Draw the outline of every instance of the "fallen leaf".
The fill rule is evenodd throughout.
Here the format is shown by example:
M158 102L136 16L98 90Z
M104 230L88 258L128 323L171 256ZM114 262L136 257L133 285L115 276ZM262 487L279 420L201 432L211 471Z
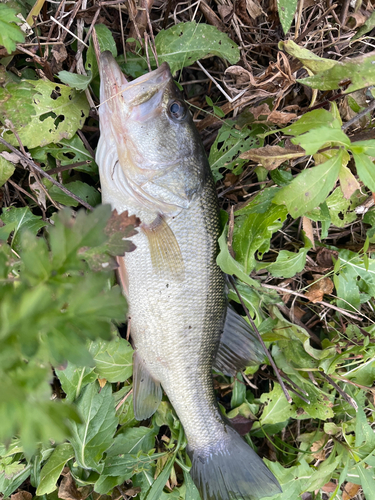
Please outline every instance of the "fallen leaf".
M321 267L326 268L330 268L334 266L332 258L337 259L338 257L338 251L325 248L320 248L317 253L316 261Z
M306 154L304 150L298 146L294 146L289 148L285 148L280 146L272 146L268 145L260 148L255 148L241 154L238 158L245 159L250 159L258 163L262 164L262 166L268 170L273 170L286 161L296 158L305 156Z
M323 437L319 440L313 443L310 449L314 458L320 460L325 460L326 458L324 447L325 444L327 439L325 435L324 437Z
M30 500L32 499L32 495L30 492L24 491L18 491L18 492L10 496L11 500Z
M81 494L78 490L74 480L69 471L63 478L59 487L58 494L58 498L64 500L81 500L82 498Z
M259 0L246 0L246 8L249 15L252 19L255 19L261 15L265 13L262 8L258 1Z
M327 277L321 277L321 275L314 275L314 279L318 279L318 281L312 285L309 289L305 294L305 297L313 303L324 300L323 299L324 294L331 294L334 288L334 285L331 279Z
M303 229L308 239L309 239L313 246L314 249L315 247L314 242L314 238L312 222L308 217L303 216L302 220L303 224Z
M107 380L104 378L98 378L98 381L101 388L103 388L106 384Z
M349 500L353 498L357 494L361 487L362 486L349 482L347 482L344 486L344 491L342 497L343 500Z
M331 481L327 483L320 489L327 493L335 491L336 487L337 489L337 484Z
M297 118L297 114L293 113L288 113L275 110L268 116L268 121L277 125L283 126L289 123Z

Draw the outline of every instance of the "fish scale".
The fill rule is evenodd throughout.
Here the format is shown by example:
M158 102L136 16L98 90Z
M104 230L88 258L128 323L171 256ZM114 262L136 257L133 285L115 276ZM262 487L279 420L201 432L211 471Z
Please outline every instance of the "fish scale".
M119 272L129 306L129 318L135 350L133 377L134 412L137 420L145 420L156 411L162 395L160 385L168 396L183 426L188 444L188 452L192 462L191 475L203 500L251 500L273 495L281 491L278 482L257 455L228 424L220 413L213 388L212 369L218 354L222 353L220 369L233 375L251 361L259 359L251 354L254 346L247 322L227 307L224 277L216 262L220 229L217 197L214 183L201 140L185 104L180 98L166 63L153 72L128 83L111 54L105 51L100 58L101 89L100 126L101 135L96 157L100 173L103 203L109 203L120 213L127 210L142 220L139 233L132 238L137 250L124 255ZM232 342L240 352L233 352Z

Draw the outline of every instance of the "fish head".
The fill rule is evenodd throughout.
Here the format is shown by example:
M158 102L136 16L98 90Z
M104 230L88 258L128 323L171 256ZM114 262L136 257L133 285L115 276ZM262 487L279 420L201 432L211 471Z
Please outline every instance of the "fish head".
M116 149L115 164L107 173L115 183L132 196L136 202L150 210L166 214L175 214L182 208L187 208L191 200L201 191L207 175L207 161L200 138L186 104L174 82L168 64L164 63L157 69L129 83L114 58L109 52L103 52L100 59L101 88L100 93L101 103L99 111L102 142L110 143ZM99 153L99 161L105 162L104 155Z

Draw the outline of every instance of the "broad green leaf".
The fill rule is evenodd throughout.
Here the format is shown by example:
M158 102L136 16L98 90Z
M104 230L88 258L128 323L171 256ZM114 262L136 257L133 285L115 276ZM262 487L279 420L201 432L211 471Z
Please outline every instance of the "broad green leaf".
M16 42L24 42L25 37L21 30L17 25L20 21L16 15L16 11L8 6L0 3L0 45L4 46L9 55L16 49Z
M134 455L141 451L148 453L155 445L155 437L158 431L158 427L151 427L153 428L139 426L132 428L125 429L114 438L112 446L107 451L107 457L123 454L130 454Z
M241 280L248 284L253 286L257 286L257 283L246 273L243 265L239 262L233 258L229 252L227 241L227 234L228 230L226 226L218 240L220 250L216 262L223 272L229 275L238 277Z
M358 474L361 481L361 485L366 499L373 500L374 496L375 488L374 469L373 467L368 469L362 465L358 464L355 469Z
M133 350L129 343L124 339L117 337L115 339L109 342L101 341L94 342L90 347L90 352L92 353L96 366L96 371L99 375L100 378L104 378L112 383L119 382L123 382L132 376L132 366Z
M264 461L268 467L278 480L281 486L283 491L279 494L272 497L272 500L289 500L301 498L301 494L305 491L305 485L314 472L309 466L303 458L298 461L298 465L286 468L285 468L278 462L272 462L266 459Z
M280 251L275 262L268 265L269 264L264 265L261 261L257 265L257 269L261 269L265 268L275 277L289 278L294 276L303 270L305 266L308 248L302 248L297 252L292 252L284 250Z
M333 461L330 456L329 458L321 463L317 469L306 483L306 491L314 491L324 486L331 478L334 472L341 461L341 457L336 457Z
M340 150L337 154L329 160L315 167L305 170L301 173L287 186L281 189L276 195L273 202L277 204L285 204L289 212L294 219L308 212L323 203L334 186L337 180L342 164L343 150Z
M307 155L313 155L326 144L330 143L333 145L338 145L347 147L350 147L350 140L346 134L340 129L324 126L316 128L292 139L291 142L303 148Z
M360 447L364 441L364 444L369 445L373 449L375 449L375 434L368 420L363 408L359 403L358 408L356 415L355 438L355 446Z
M55 369L56 374L60 381L62 388L66 395L66 402L72 402L77 399L80 394L82 389L88 384L93 382L97 379L97 375L94 372L94 368L86 367L78 367L73 364L69 362L64 369Z
M357 154L353 152L353 155L358 175L361 181L373 192L375 192L375 165L373 161L367 155L363 153Z
M270 246L270 240L274 232L281 228L287 216L287 210L283 207L272 204L265 214L252 213L248 215L241 215L235 219L236 223L234 228L233 239L233 249L236 255L236 259L243 265L246 273L250 273L256 265L255 255L256 251L260 256L269 250Z
M336 62L332 59L328 59L320 57L315 54L309 50L299 46L291 40L279 42L279 48L286 51L287 53L301 61L305 67L312 71L315 74L329 69L334 66ZM289 0L284 0L287 2Z
M100 202L101 199L100 194L94 187L84 182L77 180L64 185L65 187L86 202L92 206L97 206ZM79 203L68 195L63 192L59 187L54 185L49 189L49 193L52 199L64 205L69 206L77 207Z
M340 129L340 125L334 117L331 112L323 109L320 109L312 111L306 113L296 122L280 130L284 133L288 135L293 135L295 136L303 134L310 131L310 130L322 127L329 127L333 128Z
M96 24L94 28L96 33L97 38L99 45L100 51L103 52L108 50L112 53L113 57L117 57L117 48L111 31L106 25L102 24ZM91 71L93 79L99 72L92 40L90 37L90 43L89 48L87 51L85 69Z
M77 74L69 72L64 70L58 73L58 77L64 84L76 89L82 91L87 89L92 79L91 71L88 75Z
M375 157L375 140L365 140L363 141L357 141L353 142L350 148L353 152L358 154L363 153L364 153L370 156Z
M275 424L280 422L284 422L290 418L296 418L296 405L288 403L280 385L276 382L273 389L271 392L262 394L259 400L265 405L260 420L262 426L269 424Z
M311 418L318 419L324 421L328 419L334 418L335 414L333 410L334 406L333 402L320 389L311 383L306 382L304 383L300 380L295 380L299 387L307 392L307 397L310 402L309 404L304 401L294 394L292 396L295 403L298 408L302 408L305 412L302 414L298 414L300 419ZM306 343L310 341L307 339Z
M298 0L277 0L279 18L285 35L287 34L290 28L296 11Z
M257 136L258 129L246 127L240 130L236 130L234 122L228 121L222 125L210 150L209 161L213 175L216 181L224 177L219 169L224 169L231 170L236 169L236 173L240 173L242 166L246 163L246 159L239 156L239 154L261 145Z
M0 239L6 240L12 231L13 231L12 247L17 251L19 251L21 244L21 233L26 230L34 234L35 234L43 227L48 224L39 216L35 216L28 207L16 208L11 207L4 211L0 218L5 225L0 230Z
M189 473L183 469L184 483L186 485L186 489L185 500L200 500L201 498L197 489Z
M297 80L301 84L306 85L319 90L331 90L340 89L344 94L353 92L360 89L369 87L375 84L375 56L373 52L364 55L358 56L342 62L336 61L333 67L316 75Z
M41 470L41 475L36 494L40 496L49 494L57 488L57 482L66 463L70 459L74 457L74 450L70 443L64 443L57 446L48 460Z
M4 498L9 497L29 476L31 472L32 465L30 464L26 466L22 466L22 469L10 477L1 471L0 474L0 490L3 494Z
M155 38L155 42L159 63L166 61L170 66L172 74L184 67L189 66L199 59L216 55L228 60L231 64L235 64L240 58L239 48L228 36L220 31L215 27L204 23L198 24L194 21L190 22L180 23L166 30L160 31Z
M104 467L99 463L104 452L109 448L113 441L113 436L117 426L118 420L115 414L114 400L112 394L111 386L107 383L99 392L99 386L95 383L85 386L77 403L77 409L81 412L83 423L79 424L73 423L72 428L73 434L70 441L74 449L77 463L85 469L91 469L100 473Z
M4 122L7 118L12 122L20 137L23 144L29 148L45 145L51 143L56 143L64 139L71 139L76 131L83 126L86 117L89 111L89 107L85 94L77 92L76 90L63 85L41 79L34 81L25 80L18 83L10 83L4 88L0 88L0 119ZM18 146L18 142L11 131L6 131L2 136L12 144Z
M7 160L6 160L0 153L0 188L13 174L15 169L14 164Z

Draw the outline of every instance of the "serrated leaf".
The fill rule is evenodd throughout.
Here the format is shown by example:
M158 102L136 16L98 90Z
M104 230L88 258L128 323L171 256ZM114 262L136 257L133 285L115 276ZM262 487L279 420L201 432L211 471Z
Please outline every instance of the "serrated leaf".
M78 90L82 91L87 89L92 79L92 75L90 71L88 75L73 73L64 70L58 73L58 77L62 82L70 87L74 88Z
M66 463L70 459L74 457L74 451L72 445L68 443L64 443L57 446L48 460L41 470L40 482L39 483L36 494L40 496L49 494L57 488L57 482Z
M277 0L279 18L285 35L287 34L290 28L296 11L298 0Z
M16 24L20 21L16 15L16 11L8 6L0 3L0 45L4 46L8 53L11 54L16 48L16 42L25 42L25 37L18 25Z
M365 153L357 154L353 152L353 155L358 175L362 182L373 192L375 192L375 165L373 161Z
M155 44L158 56L159 63L166 61L170 66L172 74L186 66L190 66L199 59L215 55L228 60L231 64L235 64L240 58L239 47L228 36L220 31L215 27L204 23L198 24L194 21L190 22L180 23L166 30L160 31L155 38Z
M129 378L132 374L133 360L133 350L129 343L124 339L117 337L115 339L109 342L101 341L94 342L90 347L90 352L92 353L95 363L97 372L100 378L104 378L111 383L119 382L123 382Z
M246 163L246 159L238 155L243 152L261 145L257 136L258 129L252 129L245 127L241 130L237 130L232 122L225 122L222 126L210 150L209 161L212 172L216 181L224 177L219 169L224 169L233 170L234 168L239 169Z
M265 214L251 213L248 215L241 215L236 218L236 222L233 234L233 248L236 255L236 259L243 265L246 273L250 273L256 265L255 255L256 251L260 255L269 250L271 237L273 233L282 227L287 215L287 210L283 207L272 204Z
M340 89L344 94L351 93L360 89L369 87L375 84L375 54L372 52L365 55L358 56L342 62L336 61L333 67L316 75L297 80L301 84L306 85L319 90L331 90Z
M72 402L79 397L81 390L88 384L93 382L97 379L97 375L94 371L94 367L78 367L73 364L69 362L64 369L55 369L56 374L60 381L62 388L66 395L66 402Z
M73 435L70 440L75 452L76 459L79 466L85 469L91 469L100 473L104 467L100 463L103 454L109 447L112 443L114 433L118 424L118 420L115 414L114 400L112 394L111 386L107 384L98 392L99 386L96 384L90 384L84 388L77 403L77 408L80 412L82 416L83 424L72 423L72 429Z
M65 187L80 198L92 206L97 206L100 202L101 199L100 194L94 187L84 182L78 180L65 184ZM68 195L63 192L60 188L54 185L48 191L52 199L63 205L76 207L80 204Z
M77 92L76 90L63 85L40 79L33 81L24 80L19 83L10 83L4 88L0 88L0 117L3 122L8 119L12 122L20 137L23 144L29 148L33 148L51 143L56 143L64 139L71 139L76 131L83 126L86 117L89 111L89 106L85 94ZM11 131L6 131L2 136L12 144L18 146L18 142Z
M0 228L0 239L6 240L11 232L13 231L12 247L17 251L20 251L21 241L21 233L26 230L35 235L41 228L48 224L39 216L35 216L30 210L29 207L17 208L11 207L4 211L0 218L6 226Z
M13 175L15 168L13 164L10 161L6 160L0 153L0 187Z
M288 403L280 385L276 382L273 389L271 392L262 394L260 400L265 405L260 420L261 425L275 424L280 422L284 422L290 418L296 418L296 405Z
M308 212L323 203L336 182L342 165L343 152L341 149L337 154L329 160L313 168L305 170L301 173L287 186L281 189L276 195L273 202L277 204L285 204L292 217L296 218Z

